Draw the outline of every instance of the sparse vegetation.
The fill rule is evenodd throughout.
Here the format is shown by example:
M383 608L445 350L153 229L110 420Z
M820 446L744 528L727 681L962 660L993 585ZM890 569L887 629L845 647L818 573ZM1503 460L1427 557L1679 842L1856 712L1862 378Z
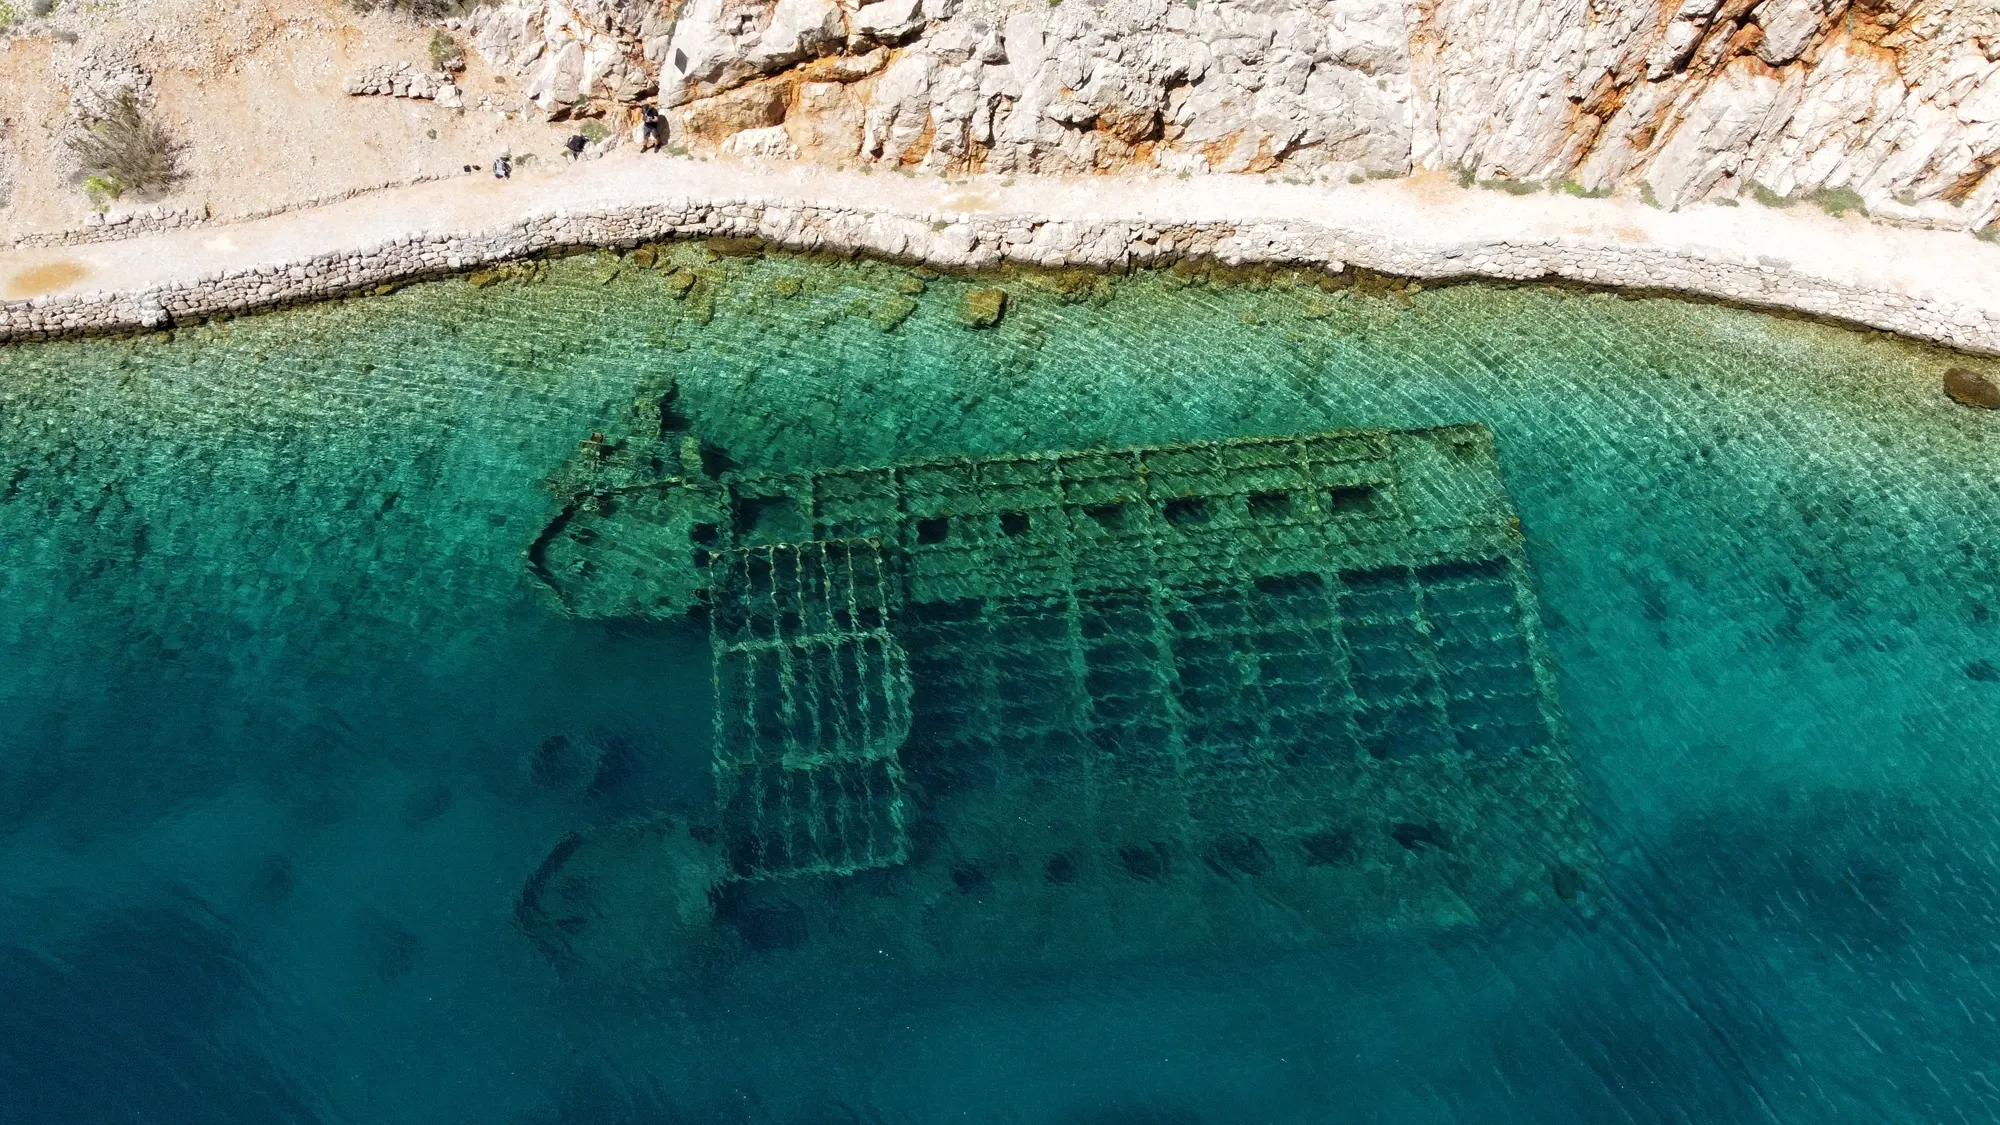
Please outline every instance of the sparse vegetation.
M593 118L584 121L578 126L577 133L593 144L601 141L610 134L610 130L602 120Z
M1497 190L1514 195L1524 195L1536 193L1541 190L1541 185L1533 182L1502 177L1478 181L1478 186L1491 190Z
M91 202L93 209L100 212L108 210L110 204L120 196L122 189L117 183L97 176L85 176L84 189Z
M1806 196L1828 214L1834 217L1841 217L1849 210L1854 210L1865 216L1869 214L1861 196L1849 186L1831 188L1823 187Z
M1611 188L1587 189L1578 181L1574 179L1564 179L1553 190L1559 190L1574 197L1590 199L1605 198L1612 194Z
M465 55L463 49L456 39L448 33L441 29L434 32L429 45L429 53L434 69L441 71L457 72L465 67Z
M0 0L0 29L11 25L16 21L16 12L12 5L5 0Z
M1458 185L1462 188L1470 188L1474 184L1476 177L1475 169L1469 165L1458 168L1457 179Z
M1662 207L1649 181L1641 180L1638 192L1641 202L1650 207L1657 208Z
M181 178L179 163L182 148L163 128L146 117L133 90L122 90L109 106L103 119L91 122L69 138L68 146L78 161L84 188L101 207L128 194L146 198L163 192Z
M475 8L491 3L496 0L349 0L349 5L353 10L364 13L378 10L402 13L419 20L433 20L463 15Z
M1751 187L1752 196L1760 205L1777 208L1789 208L1796 200L1775 192L1764 185L1753 181Z
M1974 238L1990 243L2000 243L2000 221L1988 225L1974 232Z

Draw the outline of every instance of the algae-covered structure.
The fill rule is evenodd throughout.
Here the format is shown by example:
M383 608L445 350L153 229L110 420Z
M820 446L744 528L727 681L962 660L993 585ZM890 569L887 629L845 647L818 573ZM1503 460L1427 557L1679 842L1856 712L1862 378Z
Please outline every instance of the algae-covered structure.
M1488 429L1469 425L982 457L784 473L744 471L672 432L648 449L588 441L564 511L531 550L531 564L573 614L707 616L716 676L714 838L735 912L798 911L801 932L895 932L946 958L973 947L1050 955L1069 945L1151 947L1476 923L1578 896L1593 859L1576 773L1565 748L1523 545Z

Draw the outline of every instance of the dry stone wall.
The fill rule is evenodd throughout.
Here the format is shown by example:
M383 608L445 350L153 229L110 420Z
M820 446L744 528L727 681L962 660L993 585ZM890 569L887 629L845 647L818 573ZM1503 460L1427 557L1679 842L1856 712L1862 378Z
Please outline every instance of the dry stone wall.
M344 84L345 91L351 96L382 96L434 101L443 108L460 108L464 106L463 92L449 73L426 72L409 62L376 64L350 77Z
M0 305L0 341L162 328L177 322L367 292L417 278L434 277L565 246L626 246L669 238L748 237L795 250L861 253L953 270L983 270L1008 262L1054 267L1127 268L1193 258L1230 264L1312 265L1335 273L1351 266L1420 280L1468 277L1562 280L1597 285L1673 290L1754 305L1802 311L1990 354L2000 354L2000 317L1969 307L1827 281L1782 265L1599 241L1577 236L1448 245L1401 233L1355 231L1299 222L1156 225L1112 219L1063 220L1032 216L868 213L791 202L683 200L648 206L544 214L480 233L411 235L365 249L190 279L138 292L59 295Z
M6 245L17 248L74 245L117 240L143 233L178 229L205 224L211 216L205 203L180 208L156 204L137 208L124 208L92 213L82 228L45 232L33 232L10 239Z

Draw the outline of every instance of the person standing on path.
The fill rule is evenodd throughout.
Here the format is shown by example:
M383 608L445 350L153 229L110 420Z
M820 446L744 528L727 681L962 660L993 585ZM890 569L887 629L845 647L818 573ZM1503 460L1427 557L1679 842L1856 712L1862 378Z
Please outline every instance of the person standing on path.
M649 102L641 107L641 117L642 131L640 151L662 151L666 130L665 120L654 103Z

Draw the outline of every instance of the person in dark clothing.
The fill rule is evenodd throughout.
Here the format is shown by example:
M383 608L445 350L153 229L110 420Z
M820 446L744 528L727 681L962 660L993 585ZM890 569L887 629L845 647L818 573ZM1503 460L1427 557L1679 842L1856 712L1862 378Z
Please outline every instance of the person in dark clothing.
M569 159L574 160L580 159L589 142L588 138L581 134L572 134L567 140L565 145L567 153Z
M504 179L511 177L512 163L509 157L503 154L494 161L492 167L492 172L495 178Z
M640 152L662 150L666 132L665 120L655 105L647 102L641 109L642 138L641 139Z

